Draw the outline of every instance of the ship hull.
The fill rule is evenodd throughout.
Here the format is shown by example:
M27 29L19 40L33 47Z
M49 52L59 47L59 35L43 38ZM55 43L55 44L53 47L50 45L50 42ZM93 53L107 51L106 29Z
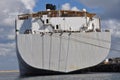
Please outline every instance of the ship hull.
M47 75L58 74L62 74L71 73L80 70L94 66L102 62L107 56L109 52L111 40L111 37L110 32L91 32L87 33L81 32L82 33L77 32L75 33L56 33L50 34L52 33L38 34L19 34L16 36L17 50L17 54L19 62L20 70L21 75L26 75L24 74L31 75L31 74L34 75Z

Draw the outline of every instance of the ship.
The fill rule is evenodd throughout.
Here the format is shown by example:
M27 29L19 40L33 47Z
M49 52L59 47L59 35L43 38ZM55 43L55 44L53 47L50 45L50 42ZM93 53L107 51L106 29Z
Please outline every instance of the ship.
M52 4L46 4L46 10L33 13L23 14L18 15L18 17L15 21L16 42L16 51L18 59L19 67L20 71L20 75L44 75L67 74L91 67L95 66L103 61L108 56L111 44L111 34L109 30L105 30L101 29L101 24L100 17L98 16L94 13L90 13L85 9L84 9L80 11L66 10L56 10L56 6Z

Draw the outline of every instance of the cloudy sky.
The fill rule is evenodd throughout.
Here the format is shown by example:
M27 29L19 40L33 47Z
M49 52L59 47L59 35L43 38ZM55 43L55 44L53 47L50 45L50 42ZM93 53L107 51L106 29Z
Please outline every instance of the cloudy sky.
M56 4L57 5L57 9L75 10L81 10L84 8L86 8L88 12L92 12L96 13L101 17L102 23L102 27L105 29L110 29L110 30L112 34L112 46L110 51L110 55L107 57L120 57L120 41L119 43L120 37L120 15L119 17L120 11L119 9L120 5L120 0L0 0L0 70L7 70L18 69L17 62L17 60L15 50L15 44L14 25L14 21L16 17L16 15L23 13L34 12L40 11L41 10L45 10L45 4L48 3Z

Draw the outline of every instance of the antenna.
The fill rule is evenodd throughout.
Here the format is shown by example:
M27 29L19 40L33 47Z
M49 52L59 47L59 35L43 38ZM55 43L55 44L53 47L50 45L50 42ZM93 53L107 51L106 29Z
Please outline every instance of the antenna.
M83 11L85 14L86 23L86 27L88 27L87 20L87 10L85 9L83 9Z

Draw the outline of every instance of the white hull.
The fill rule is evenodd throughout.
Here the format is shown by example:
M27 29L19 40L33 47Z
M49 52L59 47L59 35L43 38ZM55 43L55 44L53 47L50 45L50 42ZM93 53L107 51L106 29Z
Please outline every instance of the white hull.
M64 34L58 33L53 33L52 35L49 33L45 33L44 35L40 34L18 34L17 37L17 50L20 67L20 71L21 73L25 73L27 69L27 67L22 68L22 66L26 66L23 64L21 64L21 59L28 65L34 68L44 70L49 70L51 71L67 73L78 70L94 66L102 62L107 56L109 52L111 41L111 36L110 32L91 32L87 33L83 32L79 33L77 32L75 33L62 33Z

